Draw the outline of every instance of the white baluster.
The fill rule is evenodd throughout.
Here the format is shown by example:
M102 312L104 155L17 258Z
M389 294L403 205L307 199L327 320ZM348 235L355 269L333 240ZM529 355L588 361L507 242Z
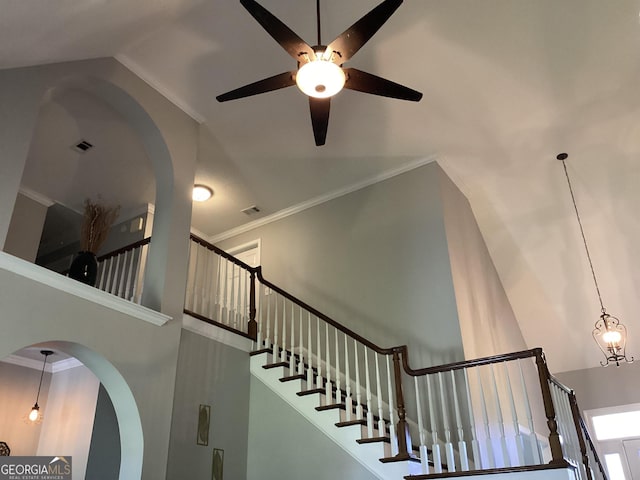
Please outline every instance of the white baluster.
M485 445L487 452L487 457L489 464L489 468L495 468L496 465L495 460L495 456L492 443L489 419L488 414L485 397L484 390L480 373L480 368L476 369L480 391L481 406L483 415L483 420L485 432Z
M203 261L202 272L203 277L201 283L202 289L201 298L202 303L200 313L205 317L209 318L209 297L210 293L209 288L209 276L210 272L209 259L210 254L208 249L205 247L202 252Z
M467 448L464 438L464 432L462 423L460 407L458 398L457 387L455 377L455 371L450 369L451 382L454 401L454 407L456 422L456 426L458 437L458 450L460 461L460 471L469 471L469 466Z
M369 349L365 346L363 346L364 357L365 363L365 381L367 409L367 413L366 417L367 421L367 430L368 438L372 438L374 429L374 420L372 400L372 396L370 380L369 361Z
M127 259L128 253L126 250L122 255L122 266L119 284L118 294L117 294L119 298L124 298L124 289L126 284L127 264Z
M517 461L517 466L524 466L525 464L524 442L520 432L520 426L519 424L517 410L512 388L507 362L503 362L503 367L505 375L510 404L512 415L512 419L516 449Z
M125 290L125 294L124 298L130 299L132 291L131 291L133 271L134 266L134 262L137 251L137 249L131 250L131 254L129 260L129 264L127 270L128 271Z
M136 292L135 297L136 298L135 302L139 304L141 303L142 297L144 290L144 282L145 278L144 276L146 268L147 255L149 244L145 244L142 248L138 263L136 275L136 279L134 291Z
M325 343L326 347L325 358L326 358L325 362L326 380L325 390L326 404L329 405L333 403L333 397L331 375L331 363L329 343L329 324L325 322Z
M198 308L198 292L200 287L199 283L200 261L200 246L196 244L194 255L195 260L194 263L194 283L192 303L192 308L195 313L199 313ZM110 277L110 271L109 274Z
M358 345L357 340L354 339L354 362L355 372L356 406L356 420L363 420L363 411L361 394L361 390L360 373L359 366Z
M335 359L336 385L335 404L342 404L341 378L340 361L339 347L338 334L338 330L334 328L335 344Z
M307 389L309 390L313 388L314 381L313 366L313 345L312 341L311 320L311 313L307 311L307 340L308 352L307 359L308 357L307 379L306 377Z
M220 317L219 321L224 324L229 325L229 267L230 263L225 257L220 257L220 261L224 267L224 275L221 280L223 283L223 296L221 300Z
M261 349L263 345L263 320L262 316L263 312L264 296L264 285L258 282L257 287L257 295L258 299L257 310L257 330L256 345L256 349Z
M279 326L278 319L278 296L277 297L274 292L274 300L275 304L274 309L274 337L273 350L272 354L274 363L278 361L279 357L279 341L278 334L279 336L278 327Z
M428 455L428 449L426 445L426 431L424 427L422 407L422 403L418 381L418 376L413 376L416 401L418 425L419 439L419 448L421 464L421 474L429 474Z
M435 416L436 411L434 397L432 393L430 375L424 376L427 387L428 408L430 416L430 422L432 437L432 458L434 466L434 473L442 473L442 465L440 445L438 439L437 424Z
M376 375L376 387L377 403L378 415L379 419L377 423L378 433L378 437L384 437L386 434L386 426L384 418L383 405L382 398L381 385L381 381L379 363L379 354L376 352L374 352L375 365Z
M286 298L283 297L282 316L282 347L280 355L280 361L286 364L287 360L287 335L286 312Z
M298 343L299 347L299 351L298 372L297 370L298 375L304 375L305 365L303 334L303 311L301 307L298 307L299 315L298 329L299 331L299 341Z
M294 327L295 323L294 308L294 304L295 303L291 302L291 308L290 323L291 327L290 342L291 346L290 355L290 374L293 375L296 373L296 365L295 342L295 331Z
M107 260L108 264L107 279L105 284L105 288L104 291L106 292L110 292L110 287L112 282L113 258L114 257L111 257Z
M266 308L267 314L266 323L265 348L270 350L271 346L271 298L273 297L273 293L270 289L268 292L264 292L267 294L266 303Z
M500 397L498 391L495 374L494 365L490 363L489 367L491 372L493 388L495 399L496 414L498 419L498 426L500 434L500 442L502 453L504 467L511 467L511 462L508 449L507 447L504 422L501 405Z
M99 263L99 279L97 288L101 290L104 290L104 284L106 267L106 263L107 262L103 261Z
M320 319L316 316L316 341L317 345L316 360L316 368L317 366L315 388L322 389L323 385L322 372L322 364L321 366L322 358L321 347L320 324Z
M477 438L476 426L472 400L471 398L470 387L467 369L463 369L464 375L464 380L466 392L467 403L471 429L471 443L474 466L474 470L480 470L482 466L479 445Z
M451 431L448 412L448 403L445 399L445 389L442 372L438 372L438 380L440 395L440 402L443 418L445 441L445 451L447 462L447 468L449 472L455 472L455 465L453 445L451 441Z
M344 341L345 363L345 385L346 389L345 408L345 421L351 421L353 406L353 401L351 393L350 370L348 348L348 338L346 334L344 334Z
M522 391L523 398L525 403L525 407L527 419L527 424L530 432L528 443L530 447L530 452L533 458L535 464L542 464L543 460L540 443L538 442L534 424L532 411L529 400L529 396L523 371L521 361L518 361Z
M391 446L391 455L393 456L397 455L399 451L398 440L396 433L394 398L394 389L390 366L390 355L386 355L386 367L387 377L389 417L389 431Z

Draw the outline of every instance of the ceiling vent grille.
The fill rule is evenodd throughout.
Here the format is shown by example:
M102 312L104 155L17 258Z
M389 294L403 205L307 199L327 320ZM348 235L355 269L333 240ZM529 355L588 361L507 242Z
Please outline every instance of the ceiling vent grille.
M85 153L89 150L93 148L93 144L83 139L82 139L71 147L74 150L79 153Z
M261 210L258 206L254 205L251 206L240 211L243 213L249 216L253 215L260 212Z

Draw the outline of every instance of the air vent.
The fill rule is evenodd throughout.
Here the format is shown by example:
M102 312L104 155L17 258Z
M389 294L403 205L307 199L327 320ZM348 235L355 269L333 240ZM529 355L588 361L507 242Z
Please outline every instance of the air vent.
M72 146L73 147L71 148L79 153L85 153L89 150L93 148L93 144L92 144L85 140L80 140L79 142Z
M250 216L260 212L261 210L258 206L254 205L251 206L240 211L243 213Z

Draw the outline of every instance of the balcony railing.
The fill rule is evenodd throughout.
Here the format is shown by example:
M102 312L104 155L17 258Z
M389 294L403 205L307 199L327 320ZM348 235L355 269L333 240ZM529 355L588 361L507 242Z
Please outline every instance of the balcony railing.
M421 463L422 473L407 478L419 479L447 472L506 472L555 468L573 468L580 480L606 480L606 474L586 430L573 393L551 376L541 349L536 349L421 369L410 368L408 347L381 348L265 279L260 267L252 267L192 234L185 313L253 339L255 351L269 351L276 362L288 367L291 374L306 379L307 388L324 393L326 408L344 407L347 420L366 424L366 441L389 439L392 457L380 460L386 462L410 459Z

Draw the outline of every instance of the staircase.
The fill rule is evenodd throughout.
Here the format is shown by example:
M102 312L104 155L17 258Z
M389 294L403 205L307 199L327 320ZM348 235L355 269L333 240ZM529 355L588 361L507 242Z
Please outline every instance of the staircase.
M606 474L583 422L573 393L550 375L541 348L419 369L410 368L407 346L381 348L266 280L259 267L254 268L193 235L185 313L201 320L252 339L251 373L353 457L379 479L412 480L474 476L490 473L495 479L508 475L531 479L550 479L607 480Z
M271 350L263 349L251 353L251 373L338 445L342 449L353 457L379 479L388 480L397 480L411 474L420 472L418 459L384 463L379 460L392 458L391 437L387 431L380 432L379 428L374 428L372 434L368 431L364 407L362 418L358 419L356 409L352 409L351 416L347 416L346 403L336 401L335 389L330 397L326 396L326 379L322 379L325 388L317 388L316 383L309 385L305 376L289 371L289 364L273 358ZM389 424L387 419L383 424ZM374 417L377 423L379 419Z

